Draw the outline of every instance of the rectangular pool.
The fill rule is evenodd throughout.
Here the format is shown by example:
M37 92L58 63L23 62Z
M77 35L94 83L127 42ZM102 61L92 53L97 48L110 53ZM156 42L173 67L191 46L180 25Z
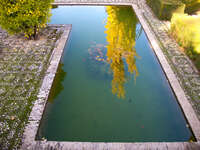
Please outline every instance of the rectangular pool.
M72 24L72 31L59 67L39 129L37 139L46 139L50 141L69 141L92 142L159 142L164 141L168 142L179 141L189 141L193 136L189 128L182 112L176 100L176 98L154 53L142 28L136 16L131 7L125 6L60 6L52 10L52 18L51 24Z

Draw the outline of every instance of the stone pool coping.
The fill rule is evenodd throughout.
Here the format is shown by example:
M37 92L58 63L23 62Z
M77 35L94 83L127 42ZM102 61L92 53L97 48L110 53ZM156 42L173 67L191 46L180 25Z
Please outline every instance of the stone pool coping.
M136 150L145 149L200 149L200 123L192 107L188 101L186 96L169 64L166 59L158 43L156 36L152 33L150 28L143 15L142 14L142 10L138 8L137 3L133 4L133 0L131 3L124 3L119 0L117 3L113 0L110 2L99 2L98 1L88 3L87 0L82 0L82 2L75 2L71 1L69 4L69 1L65 3L64 0L61 1L57 0L56 5L128 5L132 6L141 24L160 63L168 79L180 105L191 128L198 142L156 142L134 143L107 143L99 142L101 143L89 142L68 142L46 141L36 141L35 139L40 122L48 97L49 92L54 79L57 68L61 58L64 47L69 35L72 26L66 26L66 29L61 37L60 42L54 50L52 54L50 65L47 71L42 85L38 96L38 100L36 101L29 118L29 122L25 130L23 139L23 143L21 149L66 149L77 150L81 149L92 150L100 150L104 149L115 150L119 149L121 150L138 149Z

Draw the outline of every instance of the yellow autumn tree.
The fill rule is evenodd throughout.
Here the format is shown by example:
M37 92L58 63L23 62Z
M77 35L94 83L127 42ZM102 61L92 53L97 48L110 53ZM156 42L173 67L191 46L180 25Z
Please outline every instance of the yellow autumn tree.
M125 84L127 80L126 78L124 65L125 61L128 66L128 70L131 74L135 74L135 77L138 76L138 71L135 62L135 57L137 57L137 54L135 48L136 28L137 20L136 16L133 12L132 8L131 7L123 6L115 7L117 6L106 6L106 11L108 15L107 20L105 27L107 29L105 32L107 35L107 43L108 41L107 50L107 60L111 67L112 73L113 71L112 90L113 94L116 94L119 98L123 98L125 97L125 93L124 84Z
M45 27L50 18L51 4L54 0L0 0L0 26L11 34L24 33L26 37L37 39L37 34L40 28Z

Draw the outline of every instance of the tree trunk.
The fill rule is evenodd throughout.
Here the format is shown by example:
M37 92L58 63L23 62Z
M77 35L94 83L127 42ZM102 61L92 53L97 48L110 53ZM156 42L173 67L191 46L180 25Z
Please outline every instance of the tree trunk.
M37 26L34 26L34 35L33 33L34 40L37 40Z

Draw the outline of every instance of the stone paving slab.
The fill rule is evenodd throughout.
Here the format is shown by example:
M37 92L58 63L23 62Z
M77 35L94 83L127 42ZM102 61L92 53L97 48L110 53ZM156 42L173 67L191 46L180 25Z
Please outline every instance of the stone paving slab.
M54 0L54 3L52 4L57 5L67 5L65 4L70 5L129 5L134 3L138 3L140 1L138 0Z
M182 143L176 142L167 143L165 142L156 142L150 143L152 142L140 143L98 143L92 142L94 143L88 142L51 142L39 141L29 150L199 150L200 147L200 143L196 143L180 142Z

